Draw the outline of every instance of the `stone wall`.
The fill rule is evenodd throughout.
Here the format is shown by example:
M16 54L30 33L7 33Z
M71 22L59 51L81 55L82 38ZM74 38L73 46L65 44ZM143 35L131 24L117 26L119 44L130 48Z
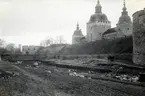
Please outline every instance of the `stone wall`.
M136 64L145 65L145 7L144 10L138 11L133 14L133 62Z
M49 55L48 54L47 59L64 59L62 60L67 59L71 60L74 59L88 59L92 58L90 59L94 58L103 59L107 59L108 56L111 55L115 56L115 59L118 60L123 60L130 61L131 58L132 60L131 56L132 58L132 54L126 54L128 53L124 54L101 54L87 55L88 54L84 55L86 54L82 55L76 55L62 54L53 54L55 55L51 54L53 55Z

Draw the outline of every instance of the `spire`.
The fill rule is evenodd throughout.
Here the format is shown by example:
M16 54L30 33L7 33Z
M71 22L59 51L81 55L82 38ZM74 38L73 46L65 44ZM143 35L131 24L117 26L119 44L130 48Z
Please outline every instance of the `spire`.
M124 0L124 8L126 5L126 1Z
M126 6L126 1L124 0L124 4L122 5L124 5L122 15L128 15L127 9Z
M98 0L97 3L96 7L95 8L95 13L102 13L102 6L100 5L100 1Z
M126 10L126 1L124 0L124 4L123 11Z
M77 28L75 29L79 30L79 25L77 21Z
M100 1L98 0L97 3L100 4Z

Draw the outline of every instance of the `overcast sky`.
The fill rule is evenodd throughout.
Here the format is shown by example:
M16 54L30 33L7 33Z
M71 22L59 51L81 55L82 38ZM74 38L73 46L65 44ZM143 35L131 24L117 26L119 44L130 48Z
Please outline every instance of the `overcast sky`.
M71 37L73 33L76 28L76 23L79 22L79 23L84 35L86 34L86 24L89 20L90 16L95 12L95 7L97 3L97 0L0 0L0 37L4 39L5 41L10 42L17 44L25 44L33 45L31 44L37 45L41 43L39 42L47 37L51 37L55 38L56 36L63 35L65 40L69 43L71 43ZM123 0L100 0L100 2L102 6L102 12L106 14L108 18L111 22L112 27L116 26L116 22L117 23L122 11L123 5ZM145 0L126 0L126 4L128 12L131 17L133 13L139 10L142 10L145 6Z

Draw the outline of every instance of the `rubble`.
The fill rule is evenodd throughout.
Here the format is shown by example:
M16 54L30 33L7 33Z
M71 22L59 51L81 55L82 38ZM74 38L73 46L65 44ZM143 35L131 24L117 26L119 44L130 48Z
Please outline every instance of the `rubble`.
M117 76L119 75L115 76L115 78L120 80L123 81L136 82L138 82L139 78L138 76L131 76L124 74L126 75L121 75Z
M21 73L15 72L14 71L14 76L19 76L20 74Z
M46 71L49 73L51 73L51 71Z
M18 61L13 64L22 64L24 62L22 61Z
M33 64L34 66L38 66L39 65L38 62L34 62Z
M35 69L39 68L39 62L34 62L33 65L34 68L35 66Z
M83 78L86 76L79 74L75 72L72 73L69 73L70 76L75 76Z
M92 71L84 72L77 72L77 70L68 69L70 70L68 70L69 76L74 76L84 78L86 77L88 79L93 79L91 77L93 76L103 78L107 78L112 79L110 78L114 79L112 78L117 79L123 81L134 82L138 82L139 78L138 76L134 76L126 74L122 74L118 75L109 73L103 74L99 73L101 74L98 74Z
M32 68L30 67L32 66L28 65L24 67L27 69Z

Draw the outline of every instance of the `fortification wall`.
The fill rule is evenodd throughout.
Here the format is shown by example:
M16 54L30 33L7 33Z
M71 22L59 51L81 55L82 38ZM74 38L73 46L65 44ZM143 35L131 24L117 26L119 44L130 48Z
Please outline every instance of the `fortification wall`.
M145 65L145 7L144 10L138 11L133 14L133 62L136 64Z

